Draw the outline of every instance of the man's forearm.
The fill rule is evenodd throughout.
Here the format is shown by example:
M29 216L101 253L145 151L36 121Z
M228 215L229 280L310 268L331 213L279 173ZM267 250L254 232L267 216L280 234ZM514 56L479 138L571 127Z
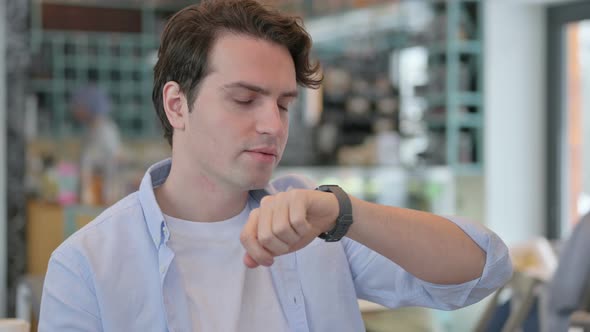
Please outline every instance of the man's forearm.
M372 249L393 261L418 278L427 282L442 284L460 284L477 278L481 276L485 262L485 252L466 234L456 225L449 220L429 213L407 209L379 205L360 200L351 196L353 207L354 222L346 236Z

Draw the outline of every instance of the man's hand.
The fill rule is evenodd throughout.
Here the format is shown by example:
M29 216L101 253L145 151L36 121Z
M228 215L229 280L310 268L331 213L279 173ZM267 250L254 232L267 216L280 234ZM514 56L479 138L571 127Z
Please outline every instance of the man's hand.
M251 211L249 218L241 233L240 240L246 251L244 262L247 267L254 268L260 265L267 266L272 265L275 257L301 249L310 243L320 234L333 228L339 212L339 207L337 199L333 194L319 191L296 189L264 197L261 202L260 207Z

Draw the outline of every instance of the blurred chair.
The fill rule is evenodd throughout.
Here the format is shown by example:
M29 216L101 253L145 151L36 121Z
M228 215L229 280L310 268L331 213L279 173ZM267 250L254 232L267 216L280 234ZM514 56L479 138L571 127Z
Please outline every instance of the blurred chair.
M557 266L550 278L540 278L530 274L520 272L516 272L510 282L494 294L475 331L480 332L514 332L518 331L527 332L558 332L579 331L590 332L590 213L583 217L573 230L571 236L562 243Z
M540 287L544 284L542 280L528 274L516 271L510 281L504 286L495 292L475 329L475 332L538 332L539 328L538 309L538 296Z
M578 310L573 313L570 318L570 328L580 328L585 332L589 332L590 330L590 312L587 310Z
M24 275L18 282L16 293L16 318L29 323L32 331L36 331L36 328L39 317L41 299L43 284L43 276Z

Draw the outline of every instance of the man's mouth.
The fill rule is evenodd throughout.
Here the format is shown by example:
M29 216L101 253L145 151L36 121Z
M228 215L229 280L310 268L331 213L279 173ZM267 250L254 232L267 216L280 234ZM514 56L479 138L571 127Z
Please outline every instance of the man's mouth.
M276 148L268 147L263 147L259 148L250 149L246 150L246 152L257 160L261 162L269 163L273 163L275 162L278 155L278 152Z
M248 152L259 153L261 154L275 156L275 158L278 154L277 149L275 148L270 147L266 148L259 148L251 149L247 150Z

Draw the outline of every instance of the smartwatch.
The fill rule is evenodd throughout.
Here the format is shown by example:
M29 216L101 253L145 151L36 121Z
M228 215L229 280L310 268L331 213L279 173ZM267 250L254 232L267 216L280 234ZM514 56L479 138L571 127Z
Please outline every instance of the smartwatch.
M336 220L335 226L330 230L319 235L318 237L325 240L327 242L336 242L340 240L344 237L353 222L352 205L349 197L338 185L320 185L316 190L333 193L336 197L339 205L339 214Z

